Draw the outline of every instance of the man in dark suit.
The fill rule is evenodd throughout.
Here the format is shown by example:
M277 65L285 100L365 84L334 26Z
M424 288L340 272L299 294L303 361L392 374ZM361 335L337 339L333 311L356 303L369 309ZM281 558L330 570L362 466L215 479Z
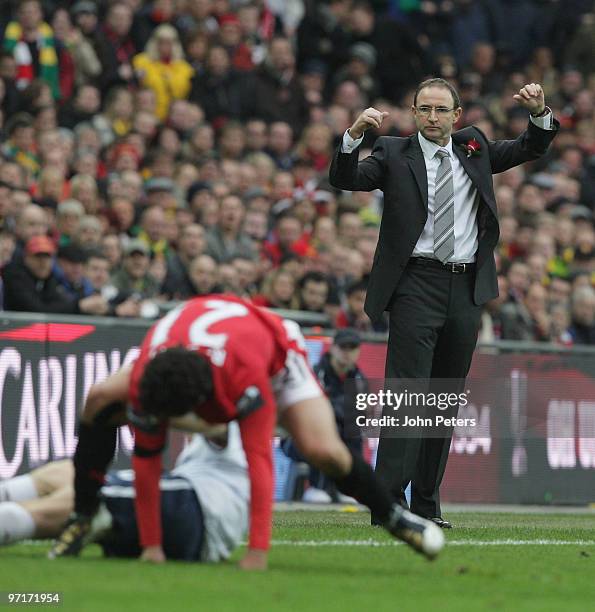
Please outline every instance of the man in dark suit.
M494 250L498 241L499 229L492 175L537 158L545 153L559 126L545 102L541 85L533 83L525 85L513 98L530 113L528 128L514 141L489 141L480 130L473 126L451 133L462 112L458 92L445 80L433 78L422 82L416 89L412 111L418 132L409 137L382 137L377 140L371 155L359 163L357 149L367 128L379 128L388 113L369 108L363 111L347 131L331 165L330 181L337 188L355 191L384 190L384 208L379 240L369 281L365 310L372 320L378 320L386 309L391 312L385 375L387 379L448 379L455 382L448 391L463 391L479 329L482 305L498 295ZM395 496L405 505L404 490L410 481L412 485L411 510L445 527L452 526L441 517L439 489L447 462L452 430L447 429L438 437L420 434L405 438L393 437L385 431L381 434L376 470ZM456 415L458 405L447 416Z

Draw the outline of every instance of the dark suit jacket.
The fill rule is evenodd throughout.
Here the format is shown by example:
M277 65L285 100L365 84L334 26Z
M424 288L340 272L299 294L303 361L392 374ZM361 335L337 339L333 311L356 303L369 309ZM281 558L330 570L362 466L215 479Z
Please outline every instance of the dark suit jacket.
M379 137L371 155L358 163L358 148L350 154L340 153L340 145L335 153L330 170L330 182L336 188L353 191L369 191L380 188L384 193L384 207L378 244L370 277L366 299L365 310L372 320L378 320L389 305L392 295L426 223L428 211L428 197L427 174L422 150L416 133L408 137ZM496 268L493 253L499 239L499 227L492 175L537 158L544 154L560 126L556 120L554 130L544 130L529 122L528 128L515 140L489 141L480 130L472 126L452 134L453 149L479 194L480 200L477 214L478 232L474 294L474 303L479 306L498 295ZM480 144L479 154L468 157L463 145L475 138Z

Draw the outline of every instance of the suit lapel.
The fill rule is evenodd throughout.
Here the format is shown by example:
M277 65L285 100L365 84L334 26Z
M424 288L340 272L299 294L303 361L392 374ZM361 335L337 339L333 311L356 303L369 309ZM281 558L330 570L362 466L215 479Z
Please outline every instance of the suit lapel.
M452 135L453 145L453 151L458 158L470 179L492 212L497 218L497 211L489 187L489 177L484 176L479 167L479 159L472 157L468 157L461 145L474 136L471 134L464 134L465 130Z
M424 157L416 132L410 138L410 145L407 150L406 157L419 189L421 197L421 203L426 214L428 209L428 196L427 173Z

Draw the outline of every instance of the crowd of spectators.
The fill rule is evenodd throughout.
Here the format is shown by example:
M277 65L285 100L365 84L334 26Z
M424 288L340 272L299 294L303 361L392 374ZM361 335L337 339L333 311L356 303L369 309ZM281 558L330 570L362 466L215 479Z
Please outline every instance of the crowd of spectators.
M595 345L595 14L592 0L388 0L384 1L324 0L6 0L0 6L0 260L4 309L19 311L155 317L159 302L222 291L244 296L261 305L325 314L330 326L385 331L385 324L372 325L363 310L367 277L373 262L383 205L382 193L339 193L328 184L328 167L335 147L359 112L370 105L389 113L380 130L367 131L361 153L366 156L378 135L408 135L415 129L410 110L414 86L429 74L450 79L460 91L465 110L459 127L474 123L491 138L513 138L525 128L528 114L511 97L526 82L539 82L562 128L546 158L494 177L501 231L498 254L500 297L485 307L480 340L509 339Z

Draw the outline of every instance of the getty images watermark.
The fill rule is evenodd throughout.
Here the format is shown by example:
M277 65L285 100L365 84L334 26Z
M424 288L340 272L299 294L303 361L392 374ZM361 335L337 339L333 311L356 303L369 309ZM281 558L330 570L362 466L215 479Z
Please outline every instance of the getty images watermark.
M443 437L451 433L454 427L474 429L480 425L480 414L466 414L465 409L471 405L472 393L463 380L449 379L406 379L390 380L383 381L370 381L370 387L363 390L361 385L346 383L345 421L347 433L359 433L367 437L378 437L382 429L382 436L397 437L418 437L421 433L425 437Z

